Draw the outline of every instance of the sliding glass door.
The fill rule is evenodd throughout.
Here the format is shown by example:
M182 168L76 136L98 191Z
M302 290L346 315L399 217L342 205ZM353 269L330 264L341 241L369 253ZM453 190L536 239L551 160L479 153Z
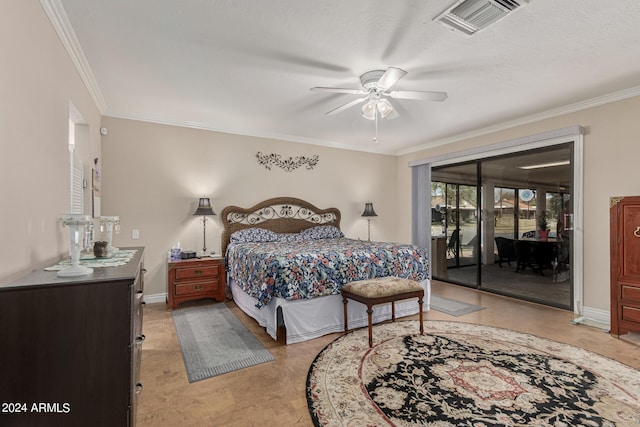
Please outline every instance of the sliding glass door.
M446 240L446 262L448 278L459 284L475 287L478 285L478 275L473 267L477 265L479 254L479 245L478 232L479 228L478 193L479 189L476 178L477 174L477 164L473 163L457 165L442 171L432 179L432 236L438 236ZM435 219L436 226L434 231L433 223ZM439 231L437 225L441 225Z
M447 241L447 270L434 278L523 299L568 309L572 309L572 276L569 255L572 244L572 172L573 143L549 147L459 164L432 168L432 235L439 235Z

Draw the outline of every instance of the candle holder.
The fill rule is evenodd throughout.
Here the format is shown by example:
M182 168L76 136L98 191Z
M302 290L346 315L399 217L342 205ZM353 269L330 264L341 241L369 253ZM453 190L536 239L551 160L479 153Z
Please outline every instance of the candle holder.
M91 274L94 270L79 264L80 253L84 246L85 241L84 236L83 227L91 224L91 219L89 215L75 214L65 214L58 220L69 229L70 249L71 266L57 272L57 275L61 277L71 277Z
M117 235L120 230L119 216L101 216L99 220L100 220L100 231L106 234L107 248L107 253L110 255L119 250L119 248L112 246L113 234L114 230Z
M95 241L94 232L95 227L92 219L89 225L85 226L83 247L85 248L81 252L81 259L85 255L89 255L93 253L93 246Z

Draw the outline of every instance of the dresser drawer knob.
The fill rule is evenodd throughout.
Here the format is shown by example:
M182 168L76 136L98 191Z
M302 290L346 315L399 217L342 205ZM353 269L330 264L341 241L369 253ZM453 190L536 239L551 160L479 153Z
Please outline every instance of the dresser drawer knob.
M194 275L201 275L202 273L202 271L198 269L199 270L194 270Z
M197 291L201 291L203 289L202 285L197 285L193 288Z

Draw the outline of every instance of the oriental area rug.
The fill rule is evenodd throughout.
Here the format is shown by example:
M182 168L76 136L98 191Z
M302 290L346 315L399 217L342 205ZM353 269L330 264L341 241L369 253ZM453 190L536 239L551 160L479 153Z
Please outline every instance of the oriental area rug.
M369 349L367 328L360 329L338 338L319 353L310 368L307 378L307 398L310 414L315 425L373 426L640 426L640 371L613 360L579 348L530 335L504 329L458 322L425 321L425 335L420 336L417 320L375 325L373 348Z

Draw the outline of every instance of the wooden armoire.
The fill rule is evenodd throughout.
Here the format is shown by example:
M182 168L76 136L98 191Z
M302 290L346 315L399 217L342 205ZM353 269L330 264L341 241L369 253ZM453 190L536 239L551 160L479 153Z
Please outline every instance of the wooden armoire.
M640 195L631 197L611 197L610 202L610 251L611 321L611 333L618 336L631 332L640 331Z

